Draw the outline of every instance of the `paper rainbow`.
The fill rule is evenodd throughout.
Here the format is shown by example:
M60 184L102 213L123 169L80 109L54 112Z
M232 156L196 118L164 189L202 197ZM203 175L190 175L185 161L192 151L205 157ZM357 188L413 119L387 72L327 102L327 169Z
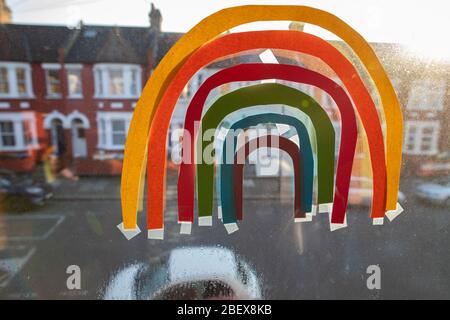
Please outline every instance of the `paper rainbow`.
M316 166L319 179L317 208L311 204L310 193L301 192L299 217L305 218L316 209L330 213L332 230L346 225L346 213L349 182L356 141L356 113L367 136L373 176L373 194L371 214L374 224L382 224L385 215L391 220L403 211L397 201L400 175L403 134L403 120L399 103L391 82L373 50L361 35L337 17L327 12L306 6L282 6L253 5L228 8L208 16L189 31L172 47L151 75L137 103L126 140L121 187L122 215L123 222L118 226L128 240L140 232L137 222L137 213L143 209L142 205L144 180L146 171L148 192L147 213L148 239L162 239L164 234L166 139L173 110L184 87L195 73L217 59L222 59L254 49L280 49L304 53L320 59L334 71L341 81L343 88L323 75L301 67L279 64L248 64L233 66L215 74L205 81L196 93L188 108L184 127L191 135L188 146L183 139L183 149L195 147L198 136L194 131L193 124L194 120L201 120L201 126L220 127L220 123L228 114L224 109L223 101L233 102L236 109L239 104L243 108L261 104L276 103L299 107L299 98L315 108L303 108L302 112L316 110L309 117L326 114L318 103L298 90L274 83L241 88L218 98L214 112L210 110L202 118L202 110L207 96L212 89L228 82L270 79L277 79L312 85L328 93L335 100L341 114L342 128L336 175L333 181L334 169L329 160L329 153L334 155L330 135L334 136L334 130L327 119L315 124L315 136L329 136L319 149ZM385 135L373 100L353 63L333 46L319 37L300 31L259 31L225 34L230 28L256 21L298 21L318 26L335 34L345 42L354 53L372 81L379 97L385 122ZM182 233L190 233L194 219L195 165L181 163L178 186L179 218ZM214 181L213 166L197 165L199 208L199 225L212 225L212 187ZM224 197L220 210L227 206L224 223L235 223L236 214L239 210L239 203L229 203ZM238 194L239 189L231 193L229 184L223 184L221 179L230 179L229 172L227 178L220 176L221 190L230 195L230 199L243 199ZM302 163L300 188L308 185L304 175L308 171L304 157L300 157ZM227 226L228 233L237 230L237 225ZM300 149L304 148L305 141L301 141ZM231 188L240 182L233 181ZM191 149L191 160L195 156Z

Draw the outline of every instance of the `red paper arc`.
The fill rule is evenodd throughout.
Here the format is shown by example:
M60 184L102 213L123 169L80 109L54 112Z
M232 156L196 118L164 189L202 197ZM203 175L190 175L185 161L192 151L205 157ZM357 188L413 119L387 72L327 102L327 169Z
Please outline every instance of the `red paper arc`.
M241 64L219 71L208 78L200 87L192 99L187 109L184 124L184 132L188 135L183 137L182 150L191 147L189 163L182 162L180 166L178 185L178 210L180 222L194 222L194 214L195 176L194 153L196 134L194 124L201 119L202 111L209 93L215 88L227 83L242 81L253 81L267 79L276 79L306 84L316 86L329 94L337 105L341 115L342 128L337 169L336 188L340 195L333 212L346 211L351 172L357 137L357 129L355 113L350 100L345 91L336 83L330 79L318 73L299 66L280 64L260 64Z

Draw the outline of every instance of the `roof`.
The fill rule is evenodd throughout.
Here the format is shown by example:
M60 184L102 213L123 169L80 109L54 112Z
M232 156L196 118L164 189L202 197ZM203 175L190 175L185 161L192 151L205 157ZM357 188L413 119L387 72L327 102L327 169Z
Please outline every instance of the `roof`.
M53 62L58 62L58 48L63 46L71 31L69 28L61 26L24 25L5 24L0 26L0 60L6 61Z
M65 63L92 63L107 62L147 64L148 52L155 47L155 36L149 27L136 27L81 25L75 29L63 26L26 25L18 24L0 24L0 61L52 62L58 62L58 50L63 47L65 54ZM158 63L170 48L183 34L177 33L160 33L156 63Z
M66 52L65 61L69 62L88 63L108 62L127 63L138 63L145 64L147 60L146 50L150 42L148 28L107 26L84 26L74 30L66 45Z
M0 61L33 62L37 63L50 62L58 63L58 49L64 49L65 63L132 63L144 65L148 64L149 52L156 58L153 62L156 66L169 50L183 35L182 33L168 32L159 32L158 43L156 47L154 31L149 27L112 26L88 25L81 24L77 27L71 28L65 26L47 25L0 24ZM417 63L417 58L405 56L405 48L398 44L380 43L370 43L388 72L398 72L404 69L406 65L410 68L419 67L423 64ZM325 65L317 62L317 58L294 52L281 54L281 64L285 59L299 61L307 67L312 67L316 71L328 74L332 71ZM234 63L259 62L257 55L260 50L252 50L244 54L240 54L213 62L209 67L222 68ZM329 41L353 61L358 61L346 43L341 41ZM429 69L442 70L448 71L450 64L434 62L442 67L438 68L430 68L436 64L430 65ZM273 50L278 52L283 50Z

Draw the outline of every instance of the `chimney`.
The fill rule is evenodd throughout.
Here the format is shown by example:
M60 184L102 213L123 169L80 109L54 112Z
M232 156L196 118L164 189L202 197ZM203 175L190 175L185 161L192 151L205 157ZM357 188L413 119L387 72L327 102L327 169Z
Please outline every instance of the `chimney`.
M149 38L150 36L149 46L147 49L147 68L148 68L147 72L150 76L152 70L156 67L156 61L158 57L159 47L159 43L161 35L162 14L159 9L158 10L152 2L151 4L151 9L149 13L150 28L149 29Z
M151 9L149 14L150 28L153 31L159 32L161 31L162 17L160 10L155 7L153 3L151 3Z
M11 10L10 10L5 1L7 0L0 0L0 24L5 24L10 23L12 22L11 15Z

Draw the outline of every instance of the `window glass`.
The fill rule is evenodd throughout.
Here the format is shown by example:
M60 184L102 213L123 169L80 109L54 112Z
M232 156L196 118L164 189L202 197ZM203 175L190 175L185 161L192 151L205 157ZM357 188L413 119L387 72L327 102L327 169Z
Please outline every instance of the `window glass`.
M104 146L106 143L106 128L105 121L104 119L100 119L99 124L99 144L100 146Z
M124 82L123 71L119 69L113 69L109 70L109 93L114 96L124 95Z
M26 76L26 70L23 68L18 68L17 67L16 72L17 90L19 95L26 95L27 93L27 87Z
M112 129L112 144L115 146L123 146L125 143L126 135L126 131L125 127L126 125L124 120L113 120L111 121Z
M81 74L81 70L79 69L69 69L67 70L68 80L69 96L80 96L82 95Z
M130 93L132 96L136 96L138 93L138 71L136 70L132 70L131 73L131 80L130 89Z
M102 96L104 94L103 87L104 89L103 82L103 73L101 69L95 71L96 73L95 86L96 84L96 91L98 96Z
M47 94L50 96L60 96L61 94L60 74L60 70L58 69L48 69L47 71L46 69L47 81Z
M14 122L10 121L0 121L0 128L1 142L1 146L6 147L13 147L16 145L16 141L14 129Z
M1 67L0 68L0 93L9 93L9 87L8 76L8 72L7 68Z
M34 139L33 134L32 125L31 121L25 121L27 120L23 121L22 122L22 128L23 138L23 142L25 146L30 145L32 144Z
M409 154L426 155L436 153L438 149L439 135L439 124L435 122L425 121L406 121L406 129L404 151Z

